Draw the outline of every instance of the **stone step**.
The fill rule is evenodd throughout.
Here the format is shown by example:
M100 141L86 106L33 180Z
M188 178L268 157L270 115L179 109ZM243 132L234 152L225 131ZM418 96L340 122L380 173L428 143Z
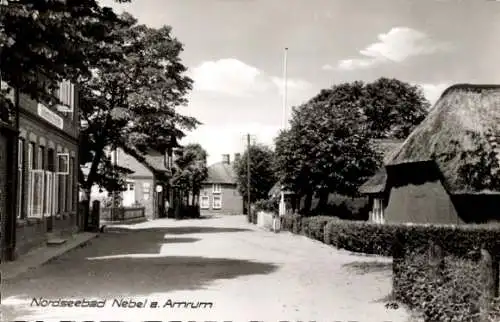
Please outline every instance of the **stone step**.
M66 243L67 239L59 238L52 238L48 240L47 241L47 246L59 246L65 243Z

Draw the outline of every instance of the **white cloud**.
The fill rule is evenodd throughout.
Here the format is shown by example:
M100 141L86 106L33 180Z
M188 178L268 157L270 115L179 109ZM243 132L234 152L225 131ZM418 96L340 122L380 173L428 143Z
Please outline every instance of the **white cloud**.
M335 67L329 64L326 64L322 66L321 69L324 70L328 71L335 70Z
M192 69L190 75L194 81L194 90L201 91L222 93L237 96L245 96L257 91L265 90L265 83L261 81L262 76L262 72L258 69L252 66L246 64L236 59L231 58L227 59L222 59L215 61L207 61Z
M450 85L449 83L441 82L443 83L433 84L419 84L421 87L423 91L425 96L429 101L432 105L439 99L441 95Z
M233 161L235 153L243 153L246 145L246 134L249 133L255 142L267 145L271 148L273 148L275 138L279 132L279 126L264 125L259 123L245 123L243 122L238 124L234 123L222 126L218 125L203 125L188 134L181 142L182 144L195 143L199 143L206 150L209 155L207 161L209 165L221 161L222 154L230 154Z
M287 78L287 92L302 91L308 90L312 88L312 84L306 81L299 79L291 79ZM271 77L271 80L275 86L279 88L280 92L280 94L283 94L284 86L284 78L282 77Z
M378 42L369 45L360 51L362 58L353 58L342 60L338 63L338 69L344 70L365 69L380 63L389 62L401 62L411 57L421 55L431 54L438 51L449 49L449 45L432 41L425 33L406 27L395 27L386 33L378 35Z
M262 93L269 90L274 90L278 89L281 95L283 88L283 82L282 78L269 75L255 67L233 58L228 58L215 61L207 61L202 63L190 71L189 75L194 81L194 90L200 92L208 92L226 95L244 97ZM306 81L299 79L287 78L287 88L291 91L295 92L310 89L312 85Z

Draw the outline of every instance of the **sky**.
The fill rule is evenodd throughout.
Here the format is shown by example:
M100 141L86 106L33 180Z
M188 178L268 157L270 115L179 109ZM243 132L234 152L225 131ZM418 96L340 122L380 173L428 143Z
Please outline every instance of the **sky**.
M287 59L287 87L286 104L289 118L291 107L305 102L323 89L338 83L360 80L369 82L381 77L390 77L421 86L427 98L434 104L444 89L456 83L469 83L484 84L500 83L500 56L496 48L500 49L500 2L485 0L226 0L134 0L129 4L118 4L110 0L101 0L102 5L111 6L118 12L126 11L137 17L140 23L154 27L171 26L173 35L185 45L181 58L194 82L193 89L188 96L189 104L178 108L180 113L196 117L203 124L189 133L180 143L199 143L208 151L208 164L220 161L223 154L232 154L244 151L247 133L251 135L252 141L272 146L274 138L283 124L283 104L284 48L288 48Z

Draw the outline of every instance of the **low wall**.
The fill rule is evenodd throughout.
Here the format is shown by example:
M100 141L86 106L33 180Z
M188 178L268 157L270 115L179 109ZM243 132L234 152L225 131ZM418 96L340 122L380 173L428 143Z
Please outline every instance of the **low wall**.
M122 221L134 219L145 218L145 207L112 207L114 208L108 207L110 208L101 208L100 212L100 219L107 221Z
M257 226L261 227L265 229L271 230L272 229L273 219L273 214L269 212L266 212L260 211L258 212L257 213Z

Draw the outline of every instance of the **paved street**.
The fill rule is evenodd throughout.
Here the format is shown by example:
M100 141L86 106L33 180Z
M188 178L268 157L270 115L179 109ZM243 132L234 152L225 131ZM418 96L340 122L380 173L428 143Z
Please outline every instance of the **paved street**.
M167 219L134 225L132 230L111 231L100 235L86 246L74 250L36 269L2 283L3 320L41 320L45 321L82 320L195 320L199 321L216 320L248 321L252 320L279 321L406 321L409 315L404 309L389 310L384 307L384 300L390 292L390 259L354 255L290 233L275 234L260 230L247 223L244 216L177 221ZM31 304L33 298L52 300L106 300L103 308L85 308L37 307ZM119 308L113 305L113 299L148 301L145 308ZM182 308L173 302L201 302L198 308ZM152 301L158 301L158 307L150 308ZM207 306L210 301L214 307Z

